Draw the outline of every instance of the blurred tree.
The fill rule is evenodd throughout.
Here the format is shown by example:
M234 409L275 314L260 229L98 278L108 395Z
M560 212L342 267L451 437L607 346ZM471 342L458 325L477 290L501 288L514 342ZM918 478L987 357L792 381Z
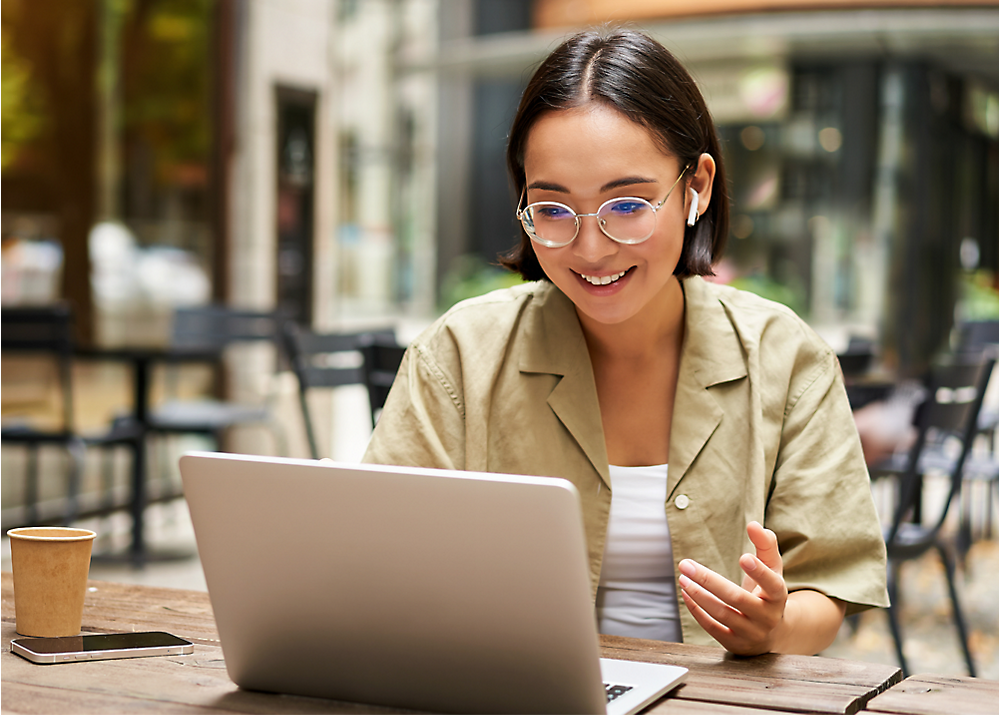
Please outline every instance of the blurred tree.
M206 222L211 212L209 179L213 136L213 44L218 1L204 0L8 0L2 4L2 177L5 213L45 213L55 216L64 253L63 296L74 306L80 341L88 344L93 336L88 235L96 219L109 218ZM114 142L112 181L98 182L99 154L106 156L107 142ZM101 147L97 132L101 106L108 110L111 124ZM103 192L112 194L112 201L99 201Z
M36 139L45 126L45 108L43 99L36 85L31 82L31 68L25 60L14 52L8 37L7 28L5 24L0 32L0 55L2 55L2 84L0 90L2 98L2 156L0 167L5 168L14 163L19 153Z
M64 255L63 294L75 311L80 340L88 343L92 335L92 317L87 240L94 216L96 183L94 174L95 124L94 70L96 61L97 3L93 0L6 0L2 5L4 114L3 129L6 142L8 127L14 127L9 161L5 144L3 170L4 211L49 212L57 217ZM6 93L11 89L10 106Z
M182 197L182 219L203 221L208 217L208 174L213 140L211 50L214 2L210 0L133 0L123 23L121 78L122 82L124 159L129 181L122 187L127 218L162 218L164 207L172 195Z

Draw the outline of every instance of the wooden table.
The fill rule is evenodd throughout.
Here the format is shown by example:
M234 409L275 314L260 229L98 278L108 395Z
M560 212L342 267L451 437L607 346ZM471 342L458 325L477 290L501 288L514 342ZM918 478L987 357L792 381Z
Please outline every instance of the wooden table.
M10 639L15 636L12 574L2 573L2 711L14 713L117 713L142 711L180 713L323 713L392 712L384 708L308 698L242 691L227 676L209 599L207 593L92 581L85 601L84 632L120 632L163 629L195 642L193 655L38 666L10 653ZM688 682L648 709L647 713L711 713L717 715L746 715L781 712L854 713L867 708L886 713L997 713L997 682L916 675L898 686L902 672L893 666L818 657L768 655L754 658L737 658L718 648L602 636L603 656L681 665L690 669Z
M942 713L967 714L994 714L1000 711L1000 693L997 681L966 677L941 676L924 674L911 676L901 683L877 696L867 704L866 712L911 715L938 715Z

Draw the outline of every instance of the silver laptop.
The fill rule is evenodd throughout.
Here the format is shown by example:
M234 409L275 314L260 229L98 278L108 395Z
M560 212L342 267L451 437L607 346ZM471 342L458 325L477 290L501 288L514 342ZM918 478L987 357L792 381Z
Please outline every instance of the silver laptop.
M180 459L184 487L229 676L242 688L430 711L475 713L633 713L684 680L685 667L600 659L579 495L571 483L558 479L297 460L214 453L188 453ZM604 685L621 686L612 700Z

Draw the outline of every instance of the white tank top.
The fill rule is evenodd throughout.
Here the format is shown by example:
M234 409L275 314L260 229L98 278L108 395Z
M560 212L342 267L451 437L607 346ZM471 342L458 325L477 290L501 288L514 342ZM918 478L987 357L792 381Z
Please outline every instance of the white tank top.
M682 640L676 596L671 541L665 512L667 465L640 467L624 467L611 465L612 498L601 575L597 596L596 611L599 632L607 634L677 642Z

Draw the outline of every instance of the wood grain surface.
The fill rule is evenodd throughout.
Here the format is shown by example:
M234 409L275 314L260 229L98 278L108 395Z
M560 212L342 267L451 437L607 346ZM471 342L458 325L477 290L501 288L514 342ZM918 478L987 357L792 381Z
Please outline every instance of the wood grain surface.
M139 712L203 713L208 711L230 713L347 713L391 711L371 706L241 690L228 678L208 593L96 581L90 581L84 608L83 631L96 633L162 630L193 640L196 650L190 655L45 665L33 664L10 652L10 640L16 636L12 574L2 573L2 712L7 713L114 713ZM736 657L720 648L601 636L604 657L682 665L690 670L686 683L648 709L649 713L685 713L727 715L785 712L851 714L877 702L891 708L899 697L929 703L931 697L888 689L902 679L898 667L819 657L769 655L752 658ZM979 698L979 685L966 687L970 698ZM955 679L941 679L933 687L944 688ZM996 683L986 689L996 703ZM908 713L906 709L884 709L879 712ZM917 713L941 711L932 709L911 711Z
M911 715L938 715L951 712L955 715L997 715L1000 709L1000 684L996 681L964 677L942 676L927 674L913 676L873 699L867 706L871 712Z

